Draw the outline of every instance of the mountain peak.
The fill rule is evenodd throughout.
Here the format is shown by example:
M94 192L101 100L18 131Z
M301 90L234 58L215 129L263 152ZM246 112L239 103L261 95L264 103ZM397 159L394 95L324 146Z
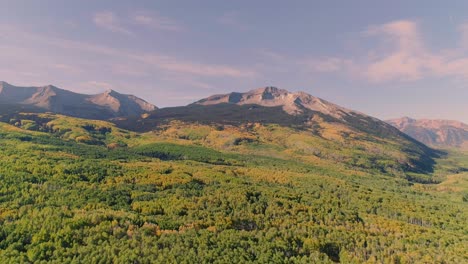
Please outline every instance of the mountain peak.
M405 117L389 120L387 122L400 129L401 128L407 126L416 122L417 120L410 117L405 116Z
M320 98L311 95L304 92L290 92L284 89L276 88L278 87L266 86L268 87L257 88L244 93L234 92L227 94L222 94L214 95L196 102L194 104L205 105L211 105L223 103L228 103L240 105L251 104L259 105L267 107L274 107L281 106L285 112L292 115L296 115L304 113L304 111L310 110L320 112L334 117L339 119L343 119L343 116L354 111L352 111L338 106Z
M81 94L62 89L52 85L48 85L39 87L19 87L8 84L5 82L0 82L0 103L17 104L33 106L45 110L57 113L80 117L98 119L105 119L113 117L135 115L139 115L149 111L156 110L155 106L135 96L129 95L124 95L110 89L101 94L91 95Z
M1 91L1 90L7 87L11 87L12 85L7 82L3 81L0 81L0 93Z
M107 89L103 94L109 95L116 94L121 94L116 91L112 89Z
M267 87L263 87L255 89L254 89L248 92L249 93L268 93L275 94L290 93L290 92L284 89L282 89L272 86L265 86Z
M405 116L401 118L402 121L413 122L411 121L416 121L416 119L406 116Z
M421 119L414 119L406 117L397 119L389 120L387 122L415 139L428 145L440 147L455 147L468 148L468 125L458 121L449 120Z

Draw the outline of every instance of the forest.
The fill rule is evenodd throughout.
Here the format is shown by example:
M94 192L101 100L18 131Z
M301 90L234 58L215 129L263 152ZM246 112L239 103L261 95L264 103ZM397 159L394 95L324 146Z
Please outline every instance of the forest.
M3 117L0 127L0 261L7 263L343 263L468 263L468 153L455 150L447 150L436 158L432 173L406 169L413 154L407 154L394 142L364 141L357 148L355 139L363 135L324 130L319 138L310 131L301 131L279 125L252 124L237 126L172 122L159 131L131 132L104 121L85 120L50 114L32 114Z

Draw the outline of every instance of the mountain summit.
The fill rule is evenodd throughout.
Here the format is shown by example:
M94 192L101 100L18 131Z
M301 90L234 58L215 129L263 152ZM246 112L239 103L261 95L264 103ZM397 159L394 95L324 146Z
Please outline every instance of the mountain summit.
M437 147L449 147L468 148L468 125L461 122L449 120L414 119L407 117L397 119L389 120L387 122L412 137L425 144Z
M333 117L342 120L344 116L353 113L359 114L358 113L334 104L322 99L303 92L292 92L274 87L264 87L249 91L245 93L234 92L227 94L214 95L196 102L194 104L205 105L212 105L226 103L241 105L252 104L270 107L281 106L284 111L292 115L304 114L304 110L310 110L322 113Z
M78 117L100 119L105 119L122 116L132 116L137 115L157 109L155 106L135 96L122 94L112 90L109 90L103 93L94 95L89 95L81 94L62 89L51 85L39 87L22 87L14 86L5 82L0 82L0 104L29 106L39 110L46 111Z

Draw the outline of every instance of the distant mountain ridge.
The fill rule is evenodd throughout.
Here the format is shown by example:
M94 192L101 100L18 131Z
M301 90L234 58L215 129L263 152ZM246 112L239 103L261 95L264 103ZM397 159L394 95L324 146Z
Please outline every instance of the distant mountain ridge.
M50 85L38 87L21 87L12 85L5 82L0 82L0 104L18 105L34 107L46 111L78 117L98 119L106 119L121 116L134 116L157 109L157 107L135 96L122 94L112 90L109 90L103 93L94 95L79 94Z
M397 119L389 120L387 122L417 140L428 145L438 147L447 147L468 148L468 125L458 121L447 120L415 119L407 117Z

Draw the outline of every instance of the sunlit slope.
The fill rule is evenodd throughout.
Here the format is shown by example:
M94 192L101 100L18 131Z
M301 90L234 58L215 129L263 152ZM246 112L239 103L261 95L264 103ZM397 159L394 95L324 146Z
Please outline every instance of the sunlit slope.
M62 115L46 114L21 113L17 114L4 115L1 120L17 127L32 131L39 131L47 133L64 140L94 145L101 145L110 148L130 148L156 142L170 142L185 145L200 145L218 151L243 155L253 155L271 157L288 160L295 160L318 167L333 167L341 169L367 170L406 178L408 172L426 173L431 171L433 166L435 153L427 147L413 142L404 137L399 137L399 132L393 136L383 136L362 131L342 123L328 121L319 115L312 116L307 125L301 122L294 126L279 123L267 122L251 122L243 121L237 124L218 122L203 122L202 117L200 122L163 119L161 123L155 125L151 131L142 133L129 131L118 127L114 124L109 122L74 118ZM412 177L417 181L431 181L430 177ZM151 119L147 118L137 122L146 122ZM274 109L266 108L261 111L269 111Z
M93 145L102 145L110 147L127 146L128 142L138 138L138 134L117 128L114 124L105 121L84 119L49 113L12 113L0 115L0 120L9 124L28 131L34 131L46 133L66 141L73 141Z
M291 115L283 111L282 107L266 107L255 105L216 104L207 106L191 105L186 107L164 108L138 119L132 118L113 120L117 126L137 131L146 132L152 131L157 134L169 137L194 141L212 147L229 149L229 145L248 145L253 150L256 146L258 152L263 147L269 149L263 153L272 153L268 147L278 148L296 155L302 153L304 158L309 159L328 160L337 163L351 164L358 163L367 168L372 167L378 168L384 171L397 171L431 172L434 164L434 158L441 154L433 150L400 132L395 128L379 120L364 116L349 114L341 120L313 111L306 111L302 114ZM184 135L184 131L193 130L193 135Z
M461 196L449 194L450 190L437 190L449 181L434 185L414 184L389 172L383 172L354 165L340 165L329 159L317 157L310 160L304 153L304 146L314 146L324 151L329 141L345 145L342 141L316 138L305 131L285 128L277 125L254 125L249 129L188 124L177 122L160 131L141 135L119 130L109 123L47 115L54 126L101 140L104 144L78 140L52 130L27 130L21 125L0 123L0 259L12 263L49 261L57 263L86 262L189 262L328 263L339 261L343 263L384 262L416 263L427 262L463 263L467 261L467 206ZM91 125L100 128L112 128L103 135L82 128ZM464 165L447 161L443 170L462 170ZM127 146L108 148L113 139L127 140ZM294 133L291 139L285 138L286 133Z

